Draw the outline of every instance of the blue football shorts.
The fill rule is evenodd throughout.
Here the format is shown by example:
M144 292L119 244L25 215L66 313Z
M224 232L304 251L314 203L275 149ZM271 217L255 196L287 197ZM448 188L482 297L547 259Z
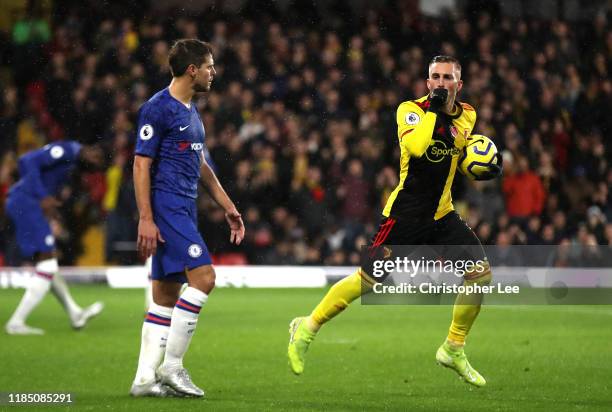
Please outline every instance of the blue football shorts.
M197 228L197 213L195 199L176 195L157 190L152 192L152 206L154 220L165 242L158 241L156 254L152 258L152 279L174 281L183 283L187 281L184 270L190 270L205 265L210 265L212 261L207 247Z
M6 203L6 211L14 226L16 240L23 258L29 258L38 253L51 253L55 248L55 240L48 222L42 211L39 200L31 196L17 192L10 193Z

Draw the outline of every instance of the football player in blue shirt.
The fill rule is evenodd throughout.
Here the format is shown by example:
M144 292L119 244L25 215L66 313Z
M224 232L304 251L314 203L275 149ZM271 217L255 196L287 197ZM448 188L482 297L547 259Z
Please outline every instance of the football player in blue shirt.
M14 226L16 238L22 257L34 259L35 265L35 275L31 278L25 293L21 301L5 327L7 333L17 335L44 334L43 330L26 325L26 318L42 300L50 289L60 301L69 315L72 326L76 329L84 327L88 320L102 311L104 305L99 301L84 309L75 303L63 279L58 272L59 268L55 250L55 240L48 220L57 215L57 207L59 203L56 196L80 159L94 165L101 165L103 160L102 152L98 146L83 146L73 141L64 141L46 145L42 148L27 153L20 158L18 165L20 180L11 187L6 204L6 211Z
M199 314L215 284L215 274L207 247L198 231L196 204L198 183L201 179L213 198L224 210L230 229L230 241L238 245L244 237L245 228L240 214L224 190L204 157L205 129L193 99L195 94L209 91L216 72L210 44L194 39L177 40L169 52L169 63L173 77L169 86L157 93L140 108L134 166L134 180L137 204L139 210L138 249L145 258L153 255L152 268L153 302L150 306L142 328L142 338L138 369L130 393L134 396L204 396L204 391L194 384L183 365L183 359L195 330ZM188 281L188 287L181 292L182 283Z

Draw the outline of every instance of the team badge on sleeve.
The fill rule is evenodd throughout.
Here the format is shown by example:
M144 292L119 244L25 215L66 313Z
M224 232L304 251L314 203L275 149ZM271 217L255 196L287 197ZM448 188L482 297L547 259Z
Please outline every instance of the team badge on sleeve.
M410 125L414 125L418 124L420 120L420 116L416 113L414 112L410 112L406 114L405 119L406 124Z
M59 146L53 146L50 150L50 154L53 159L58 159L62 157L64 153L64 151L63 147Z
M142 126L140 130L139 135L142 140L148 140L152 138L154 133L154 131L153 127L149 124L146 124Z

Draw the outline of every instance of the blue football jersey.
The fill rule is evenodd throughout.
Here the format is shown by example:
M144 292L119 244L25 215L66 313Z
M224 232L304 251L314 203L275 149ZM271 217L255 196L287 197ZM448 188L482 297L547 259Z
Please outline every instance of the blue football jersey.
M11 187L10 193L19 193L31 196L37 199L41 199L50 195L57 195L60 188L65 183L76 164L81 147L79 143L72 141L63 141L52 143L27 153L19 158L18 165L20 180Z
M152 190L157 190L191 198L196 198L201 166L204 158L204 150L205 128L193 101L189 108L171 96L167 87L156 94L140 108L139 115L136 147L135 154L152 158L151 181Z

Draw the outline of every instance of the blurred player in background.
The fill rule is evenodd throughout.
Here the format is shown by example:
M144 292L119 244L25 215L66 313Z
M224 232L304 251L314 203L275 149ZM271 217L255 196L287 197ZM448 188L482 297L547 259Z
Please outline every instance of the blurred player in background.
M56 196L74 168L80 160L98 167L103 164L103 154L98 146L83 146L73 141L64 141L46 145L42 148L30 152L19 158L19 168L20 180L11 187L6 204L7 213L13 223L17 242L23 257L32 259L35 264L35 273L32 277L21 301L5 327L7 333L15 335L39 335L45 333L42 329L30 327L26 323L27 317L41 301L50 289L62 304L69 316L73 328L78 329L84 327L89 319L102 311L104 305L99 301L84 309L77 304L72 297L64 280L59 273L58 262L55 251L55 240L50 228L50 220L58 215L57 208L59 204Z
M224 210L231 232L231 241L238 244L243 240L245 230L241 216L204 158L205 129L193 99L195 94L209 91L216 73L210 44L194 39L185 39L176 41L169 53L169 63L173 77L170 85L153 96L140 110L134 165L134 181L140 217L138 231L138 249L144 257L152 256L152 288L153 300L142 327L142 340L138 368L130 393L134 396L204 396L204 391L194 384L183 365L183 359L195 330L201 308L206 302L215 284L215 274L207 247L197 228L196 203L198 184L200 178L213 198ZM189 286L181 293L181 286L186 280Z
M474 126L477 114L469 104L456 102L456 95L462 89L461 66L455 58L448 56L437 56L430 62L427 83L430 94L419 99L402 103L397 110L397 133L401 149L400 170L400 182L388 199L378 231L370 243L370 250L384 250L384 245L472 245L471 251L477 256L453 256L457 248L449 248L447 258L462 258L487 261L479 239L454 210L450 192L459 157ZM303 371L306 352L321 326L343 311L351 302L364 293L370 291L375 281L363 266L332 287L310 316L295 318L290 325L290 341L288 349L289 363L293 372L300 375ZM438 363L454 370L467 382L478 387L484 386L487 382L469 363L463 350L466 337L480 310L482 296L469 297L459 294L455 303L451 325L447 338L435 354ZM491 280L491 271L487 263L483 270L465 273L464 284L488 285ZM501 175L501 166L493 165L480 179L485 180Z

